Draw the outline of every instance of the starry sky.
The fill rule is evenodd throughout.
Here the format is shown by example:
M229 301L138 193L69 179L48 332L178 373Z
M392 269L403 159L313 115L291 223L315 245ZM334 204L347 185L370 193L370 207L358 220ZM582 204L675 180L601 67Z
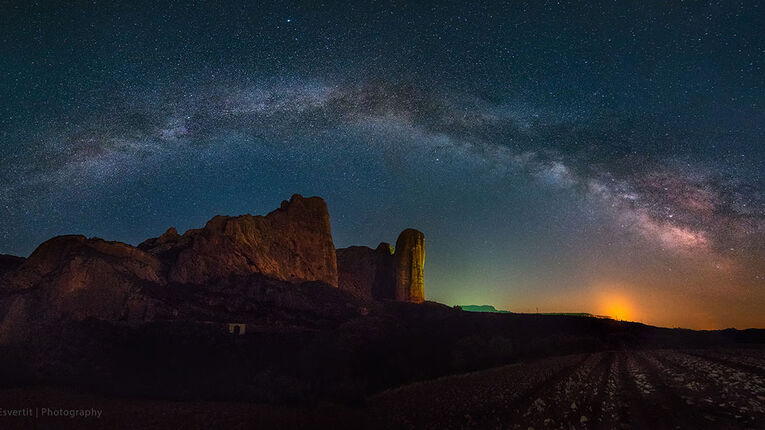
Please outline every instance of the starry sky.
M446 304L487 304L519 312L589 312L660 325L696 328L765 327L765 31L765 8L758 1L460 2L291 3L233 1L66 2L0 1L0 252L26 256L51 235L78 233L136 244L174 225L180 231L201 226L215 214L267 213L294 193L322 196L328 202L336 247L394 241L402 229L415 226L427 239L426 296Z

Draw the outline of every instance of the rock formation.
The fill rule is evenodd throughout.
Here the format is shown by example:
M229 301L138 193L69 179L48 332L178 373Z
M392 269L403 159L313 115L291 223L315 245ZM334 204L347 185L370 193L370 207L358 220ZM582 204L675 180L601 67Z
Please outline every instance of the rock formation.
M154 254L163 254L175 246L180 238L180 236L174 227L170 227L160 236L156 238L150 238L138 245L139 249L150 251Z
M363 246L353 246L337 250L337 256L340 288L362 298L382 300L383 299L393 299L395 295L394 287L393 266L394 259L390 245L383 242L375 249Z
M96 238L88 239L83 236L58 236L41 244L11 277L10 288L20 294L32 290L32 294L24 294L23 302L38 301L44 305L38 311L53 319L64 316L79 319L90 317L106 319L119 319L123 316L126 303L130 295L146 284L164 284L161 274L162 263L155 257L129 245L117 242L109 242ZM21 304L15 303L10 306L20 314Z
M425 253L423 233L413 229L406 229L399 235L394 252L391 252L389 243L381 243L376 249L360 246L354 246L337 250L337 254L340 288L363 298L380 300L385 299L419 303L424 301L424 265Z
M325 202L319 197L304 198L299 195L293 195L289 202L284 201L280 208L264 216L241 215L237 217L217 216L208 221L204 228L188 231L180 237L173 227L158 238L145 241L139 247L163 261L167 268L167 282L201 284L232 275L243 275L259 273L281 280L297 283L308 281L318 281L334 286L338 285L336 255L331 233L329 216Z
M395 254L386 242L376 248L352 247L335 251L327 208L322 198L295 195L267 216L214 216L203 228L190 230L181 235L172 227L156 238L146 240L137 247L79 235L59 236L44 242L27 258L0 255L0 344L15 340L23 343L25 334L36 323L54 324L64 320L148 321L174 319L214 321L236 315L237 321L266 314L267 303L275 303L278 308L308 307L307 313L345 307L371 299L395 299L413 302L423 302L424 236L415 230L405 230L398 239ZM324 302L312 304L304 297L325 297ZM278 310L272 314L282 317Z
M394 256L395 278L395 300L419 303L424 302L424 271L425 251L424 234L414 229L406 229L399 236L396 243Z
M154 303L145 293L146 288L168 287L168 285L191 284L209 287L217 281L231 277L259 274L273 279L297 284L308 281L337 286L336 256L330 230L329 216L324 201L318 197L308 198L295 195L278 209L265 216L213 217L203 229L191 230L180 236L173 227L159 237L145 241L139 247L76 235L55 237L40 245L28 259L7 257L0 259L2 288L9 293L0 298L0 311L2 327L20 326L31 316L47 320L66 318L80 320L90 317L107 320L152 319Z

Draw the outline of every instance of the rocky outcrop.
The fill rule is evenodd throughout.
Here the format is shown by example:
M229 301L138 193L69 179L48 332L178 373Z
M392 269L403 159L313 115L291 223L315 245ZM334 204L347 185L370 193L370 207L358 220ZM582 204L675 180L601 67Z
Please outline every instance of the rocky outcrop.
M391 252L390 245L382 242L376 249L360 246L354 246L337 250L339 278L339 287L360 297L381 300L385 299L419 303L424 301L424 269L425 249L423 233L413 229L406 229L399 235L394 252Z
M89 317L114 320L123 318L126 304L130 296L147 284L163 284L160 261L155 257L132 246L117 242L109 242L99 239L73 235L56 237L40 245L33 253L14 273L10 282L10 288L24 295L23 302L18 302L22 298L17 298L10 308L17 319L30 301L41 305L35 312L48 319L67 317L74 319L82 319Z
M409 302L420 303L424 301L424 271L425 251L424 234L418 230L412 229L406 229L399 236L396 242L394 257L395 283L395 296L396 300Z
M42 244L27 258L0 256L0 343L24 341L24 334L36 323L54 324L63 320L81 321L90 318L113 321L149 321L184 318L211 321L233 317L246 321L250 312L268 313L253 303L276 303L282 309L308 306L314 313L332 308L334 299L346 306L354 301L346 292L364 299L384 299L421 302L423 297L424 236L415 230L405 230L398 239L395 254L386 242L376 248L352 247L335 251L327 208L322 198L295 195L267 216L215 216L201 229L189 230L181 236L173 227L157 238L146 240L138 246L75 235L55 237ZM305 305L306 300L296 298L289 288L309 289L321 286L337 293L316 296L331 298L324 304Z
M63 318L81 320L90 317L107 320L153 320L159 308L168 309L146 291L187 284L209 287L218 280L255 274L297 284L308 281L337 286L337 264L326 205L320 197L306 198L296 195L266 216L213 217L203 229L191 230L180 236L173 227L159 237L145 241L139 247L76 235L56 237L40 245L29 258L1 258L0 262L7 266L3 284L6 293L0 299L0 337L7 338L10 329L23 326L28 318L53 321Z
M157 238L148 239L138 245L138 248L144 250L149 251L153 254L163 254L175 246L180 238L180 236L175 227L170 227L167 231Z
M382 300L383 299L391 299L395 298L393 271L393 253L389 244L383 242L375 249L363 246L353 246L337 250L337 256L340 288L362 298Z
M215 216L201 229L191 230L180 236L173 228L158 238L143 242L138 247L165 262L167 282L201 284L232 275L244 275L259 273L281 280L297 283L308 281L316 281L337 286L338 280L335 248L332 240L329 216L325 202L319 197L306 198L294 194L291 199L282 203L281 207L265 216L242 215L237 217Z

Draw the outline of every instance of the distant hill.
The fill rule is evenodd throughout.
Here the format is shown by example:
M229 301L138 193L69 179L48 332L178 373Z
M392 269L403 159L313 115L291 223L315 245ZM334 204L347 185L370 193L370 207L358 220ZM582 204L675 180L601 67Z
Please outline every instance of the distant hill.
M481 312L504 313L510 313L509 311L503 310L497 310L494 306L490 305L458 305L458 307L464 311L473 312Z
M606 315L596 315L589 313L537 313L540 315L548 315L569 316L573 316L586 317L606 319L614 319L613 317Z
M539 313L537 314L544 315L555 315L572 316L591 317L595 317L595 315L588 313Z
M503 313L513 313L506 310L500 310L496 309L493 305L457 305L457 307L464 311L471 312ZM589 317L596 318L613 319L612 317L604 315L596 315L589 313L532 313L529 315L541 315L562 316L566 316Z

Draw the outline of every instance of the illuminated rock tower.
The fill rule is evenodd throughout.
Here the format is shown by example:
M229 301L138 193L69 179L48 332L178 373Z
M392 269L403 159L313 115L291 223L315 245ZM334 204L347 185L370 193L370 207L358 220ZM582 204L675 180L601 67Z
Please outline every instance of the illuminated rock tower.
M396 242L394 255L395 299L401 301L420 303L424 301L424 273L425 251L424 234L418 230L412 229L406 229L399 236Z

